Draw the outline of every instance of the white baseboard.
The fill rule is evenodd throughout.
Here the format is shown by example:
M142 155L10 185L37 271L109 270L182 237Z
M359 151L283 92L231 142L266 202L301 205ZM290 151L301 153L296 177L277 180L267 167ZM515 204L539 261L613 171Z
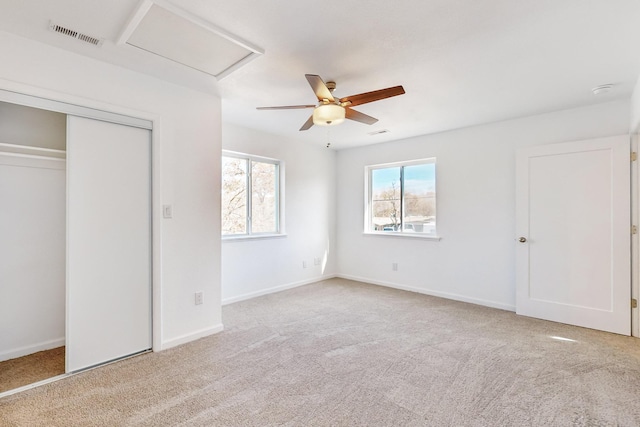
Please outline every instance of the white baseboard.
M162 343L161 350L164 350L184 344L191 341L221 332L224 328L223 324L219 324L214 326L203 329L168 340Z
M515 306L498 302L476 298L450 293L408 286L387 282L379 281L367 278L341 274L337 274L336 277L387 287L439 297L488 307L515 312Z
M60 347L65 345L65 338L64 337L51 340L17 348L4 351L0 353L0 362L24 356L38 352L55 348Z
M305 285L337 277L334 273L330 275L325 275L302 281L281 285L233 297L222 299L222 305L226 305L237 302L246 300L265 295L275 293Z

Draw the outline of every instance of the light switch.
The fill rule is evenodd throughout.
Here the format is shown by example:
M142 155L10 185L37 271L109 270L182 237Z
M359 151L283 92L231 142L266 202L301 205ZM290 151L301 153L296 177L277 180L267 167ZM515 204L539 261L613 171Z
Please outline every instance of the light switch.
M166 218L172 218L172 205L163 205L163 217Z

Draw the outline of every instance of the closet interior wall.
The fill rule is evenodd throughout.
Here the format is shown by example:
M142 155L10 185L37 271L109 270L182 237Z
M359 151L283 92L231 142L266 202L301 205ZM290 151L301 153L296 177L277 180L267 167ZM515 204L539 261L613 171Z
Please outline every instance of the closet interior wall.
M0 361L6 360L65 345L65 300L66 182L65 161L66 141L66 114L8 103L0 102L0 237L0 326Z

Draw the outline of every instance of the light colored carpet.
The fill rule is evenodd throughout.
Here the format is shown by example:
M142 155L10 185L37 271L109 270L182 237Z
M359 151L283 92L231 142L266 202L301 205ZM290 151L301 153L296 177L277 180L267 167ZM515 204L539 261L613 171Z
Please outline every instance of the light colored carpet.
M0 362L0 392L11 390L16 388L60 375L65 373L65 347L60 347L53 349L39 352L22 357Z
M162 352L142 355L0 400L0 426L130 426L548 426L640 426L640 340L518 316L514 313L338 279L334 279L223 307L225 332Z

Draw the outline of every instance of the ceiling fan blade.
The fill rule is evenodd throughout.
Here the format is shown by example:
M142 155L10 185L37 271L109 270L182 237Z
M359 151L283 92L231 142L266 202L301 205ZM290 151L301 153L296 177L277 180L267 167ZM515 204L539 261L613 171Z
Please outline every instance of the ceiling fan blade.
M303 131L307 130L313 126L313 116L312 114L309 118L303 125L303 126L298 130Z
M348 107L360 105L367 103L404 94L405 92L402 86L396 86L388 88L349 96L342 98L339 100L342 105Z
M327 100L330 102L334 102L335 100L330 91L327 87L325 83L320 76L316 75L308 74L304 74L317 97L319 101Z
M294 109L299 109L314 108L317 106L315 105L296 105L292 106L280 106L262 107L258 107L255 109L260 110L273 110Z
M375 123L379 120L366 114L354 110L350 108L345 108L346 119L348 119L356 121L370 125Z

